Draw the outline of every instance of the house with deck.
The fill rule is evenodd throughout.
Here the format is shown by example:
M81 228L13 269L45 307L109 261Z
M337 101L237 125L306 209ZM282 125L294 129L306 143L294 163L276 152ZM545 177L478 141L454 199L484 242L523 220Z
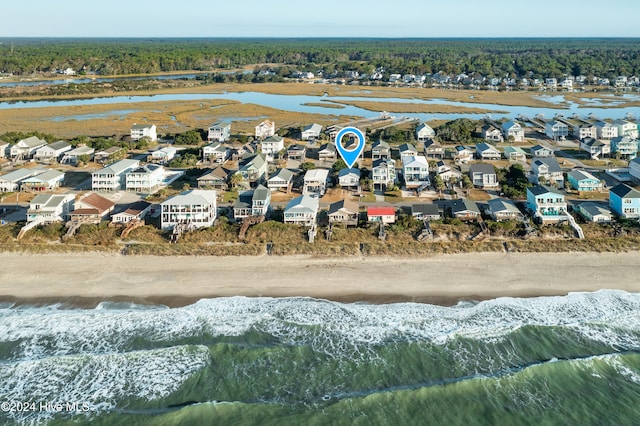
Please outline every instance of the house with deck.
M573 170L567 173L567 179L570 187L575 190L583 192L601 191L603 189L603 185L602 181L594 176L590 173L584 170Z
M440 220L441 216L439 207L435 204L429 203L425 203L421 204L411 204L411 215L415 218L421 220L433 221L434 220Z
M47 145L47 142L35 136L31 136L31 137L24 139L18 141L17 143L10 147L10 157L15 160L22 160L31 159L35 154L38 149L42 147Z
M496 142L503 142L504 138L502 132L498 129L492 125L487 124L482 127L481 132L481 137L487 141Z
M581 215L589 222L602 223L610 223L613 219L613 214L611 210L605 205L601 203L595 202L585 202L578 204L574 209Z
M304 226L313 226L316 222L319 205L319 199L308 195L302 195L291 200L284 209L284 223L294 224Z
M597 139L611 139L619 136L618 133L618 128L610 123L603 121L599 121L594 123L597 133Z
M285 168L281 168L276 171L267 181L267 187L272 191L282 190L287 193L289 193L292 187L294 174L291 170Z
M598 160L602 158L606 158L610 156L611 150L610 141L609 144L594 138L588 137L580 140L580 149L588 153L591 159Z
M618 158L630 160L636 158L639 149L638 140L627 136L619 136L611 139L611 152L615 154Z
M404 158L418 155L418 151L417 150L413 145L408 143L405 143L400 145L398 149L399 151L401 161L404 162Z
M305 161L306 155L306 149L304 145L298 144L291 144L287 149L286 153L289 160L293 160L301 162Z
M541 145L536 145L530 148L530 153L533 158L545 158L554 157L554 152L550 149Z
M460 199L451 200L449 204L450 205L451 213L452 217L464 221L477 220L481 217L481 213L477 205L473 200L466 198Z
M465 164L472 160L473 160L474 151L462 145L457 145L455 149L453 156L454 161L459 164Z
M582 140L586 138L591 138L596 139L598 136L597 127L590 123L582 123L578 122L574 124L572 132L575 138Z
M517 122L511 120L502 124L501 129L503 137L505 141L522 142L525 140L525 134L524 130L521 125Z
M106 149L98 151L94 153L94 161L103 164L110 163L115 161L124 157L125 153L124 149L119 146L113 146Z
M563 173L555 157L549 157L547 158L536 158L532 159L531 168L529 175L529 181L533 183L554 185L559 188L564 188L564 178Z
M329 224L341 224L345 226L358 226L359 210L359 204L350 200L340 200L329 205L328 216Z
M34 158L36 161L45 162L56 162L60 160L64 153L71 150L72 146L68 142L60 140L51 144L39 148L35 151Z
M214 142L207 145L202 148L202 154L203 162L208 163L223 163L229 158L230 154L230 148L226 146L219 142Z
M516 146L505 146L503 154L506 159L510 161L519 161L523 162L526 161L526 155L525 151L521 148Z
M112 223L118 223L125 224L135 220L142 220L148 215L152 208L152 204L146 201L141 200L130 204L126 206L124 210L119 212L112 215Z
M156 164L165 165L169 164L175 157L177 152L176 147L168 146L154 151L148 156L148 161Z
M136 141L141 139L146 138L153 142L157 141L158 137L157 136L157 129L156 125L150 124L134 124L130 130L130 134L131 140Z
M70 221L77 223L94 224L100 223L105 218L113 212L115 205L112 201L95 193L90 193L76 201L74 206L74 210L69 213Z
M501 153L496 148L491 145L487 143L483 142L483 143L476 144L476 158L484 161L501 160Z
M238 173L240 173L245 183L249 186L254 187L262 183L266 180L268 168L267 162L265 154L254 154L243 157L239 162L238 165L239 166Z
M391 159L378 159L380 160L373 161L371 175L374 188L380 190L387 190L387 188L394 185L396 181L396 175L395 160Z
M10 172L0 176L0 192L15 192L21 189L21 184L25 179L43 172L43 169L32 169L23 168L19 169L16 169Z
M320 124L314 123L312 124L307 126L302 130L301 135L301 139L304 140L315 140L319 138L322 131L322 127Z
M436 135L434 129L429 126L429 125L425 123L422 123L417 126L416 131L416 139L420 142L424 142L428 139L433 139Z
M29 177L21 181L21 185L20 189L24 191L32 191L37 192L53 190L61 186L64 180L65 174L64 172L57 170L48 170Z
M435 175L439 176L444 182L448 182L453 180L458 181L462 178L462 173L457 170L452 168L446 163L442 160L439 160L436 165Z
M469 169L469 174L474 186L479 187L485 189L493 188L497 188L499 184L497 176L495 169L493 165L480 163L478 164L472 164Z
M632 139L637 139L639 133L637 124L626 120L617 119L612 121L611 125L617 128L617 136L627 136Z
M49 223L67 220L70 212L74 209L75 196L72 194L39 194L31 200L26 216L27 223L35 222L44 223Z
M189 228L201 228L213 226L215 220L217 216L217 192L214 190L194 190L184 192L165 201L160 204L161 212L161 230L172 230L177 225L183 225Z
M229 186L229 178L235 171L220 166L206 172L201 176L197 178L198 186L199 189L208 189L227 190Z
M76 166L84 159L90 161L92 160L95 152L94 148L84 145L80 145L75 148L64 153L64 154L60 163L63 164L68 164Z
M424 156L410 156L405 158L403 162L403 175L405 182L406 189L412 189L419 188L430 185L429 170L428 162Z
M372 222L377 223L390 224L395 223L396 219L396 213L394 207L367 207L367 220L370 224Z
M0 140L0 158L5 158L9 155L10 145L9 143L4 141Z
M92 173L92 190L97 191L117 191L125 188L126 184L126 173L139 167L140 165L139 160L125 159L116 162L104 168Z
M208 135L207 137L209 141L225 142L230 138L231 124L226 122L218 122L211 125L208 129Z
M270 120L265 120L258 124L255 128L255 138L261 140L275 135L275 123Z
M163 166L156 164L147 164L131 170L127 171L125 175L125 189L128 191L132 191L140 193L152 194L158 191L163 185L165 170Z
M432 139L428 139L424 141L423 147L423 151L424 155L428 158L432 158L443 159L445 154L444 147L440 143L435 141Z
M610 189L609 206L615 213L624 218L631 218L635 219L640 218L640 191L637 190L625 184L620 184Z
M276 134L265 139L261 143L261 152L266 155L267 161L272 162L279 156L280 151L284 150L284 139Z
M258 185L254 190L246 191L240 194L233 207L233 213L235 221L240 221L247 217L256 216L266 216L267 213L270 207L271 193L269 189L262 185Z
M356 168L346 168L340 170L338 174L338 182L341 188L347 190L360 191L360 180L361 174L360 169Z
M390 145L386 142L382 140L378 140L372 144L372 148L371 152L373 161L381 159L391 159L391 150Z
M569 131L568 127L565 123L555 120L553 120L545 123L545 135L549 138L555 141L561 140L565 140L568 136Z
M323 169L310 169L312 170L307 170L304 176L304 180L302 194L305 195L312 195L321 196L325 194L328 183L329 175L329 170Z
M515 204L512 200L504 198L496 198L488 201L488 211L492 218L497 221L514 220L520 220L524 217L522 213Z
M318 157L320 161L335 162L337 158L337 151L335 146L332 142L321 145L318 151Z
M536 185L527 189L527 206L533 213L534 218L539 219L542 223L555 222L566 220L567 212L567 204L564 195L548 187L540 185Z

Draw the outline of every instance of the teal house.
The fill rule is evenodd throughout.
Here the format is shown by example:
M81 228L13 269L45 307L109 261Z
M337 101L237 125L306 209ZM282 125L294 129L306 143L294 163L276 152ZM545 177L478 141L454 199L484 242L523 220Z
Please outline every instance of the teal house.
M571 188L575 190L587 192L594 191L598 191L602 190L603 186L602 182L597 178L591 174L583 170L573 170L567 174L567 179Z

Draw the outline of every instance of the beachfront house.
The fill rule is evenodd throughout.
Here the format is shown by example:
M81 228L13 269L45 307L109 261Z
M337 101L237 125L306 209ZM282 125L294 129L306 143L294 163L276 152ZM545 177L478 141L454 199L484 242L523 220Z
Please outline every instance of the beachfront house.
M503 142L504 138L501 131L492 125L486 123L481 129L481 137L487 141L496 142Z
M515 204L512 200L503 198L496 198L488 201L488 211L492 218L497 221L512 220L519 220L523 219L522 213Z
M511 120L502 124L501 129L503 137L505 141L522 142L525 140L525 135L524 130L521 125L517 122Z
M606 143L590 137L586 137L580 141L580 146L581 150L587 152L591 159L596 159L605 158L609 156L611 152L611 148L610 143Z
M326 143L321 146L318 151L318 157L320 161L335 162L337 158L337 151L335 145L332 143Z
M233 207L233 216L236 221L240 221L245 218L253 216L266 216L267 213L270 207L271 193L269 189L262 185L258 185L254 190L244 192L240 194Z
M249 186L254 187L265 181L267 174L268 168L265 154L254 154L243 157L238 164L239 168L238 171L242 177L245 184Z
M557 222L562 220L566 220L567 212L567 206L564 195L550 188L540 185L527 188L527 206L532 212L535 219L539 220L543 223L552 222Z
M381 159L391 159L391 152L390 145L386 142L382 140L378 140L372 144L372 148L371 152L373 161Z
M602 223L607 223L611 222L613 218L613 214L611 210L603 204L596 202L584 202L577 205L575 209L580 214L589 222Z
M177 225L183 225L189 228L200 228L213 226L215 220L217 216L217 192L213 190L194 190L184 192L165 201L160 204L161 212L161 230L172 230Z
M510 161L526 161L526 155L525 151L521 148L516 146L505 146L503 154L506 159Z
M37 149L34 154L34 158L36 161L45 162L59 161L64 153L71 150L72 146L68 142L60 140L51 144L43 146Z
M156 164L148 164L143 166L127 171L125 175L125 188L127 191L131 191L148 194L152 194L158 191L163 185L165 170L163 166Z
M495 169L493 165L480 163L471 165L469 169L469 174L474 186L479 187L485 189L493 188L497 188L499 184L497 176Z
M568 127L565 123L558 121L553 120L545 123L545 135L549 138L555 141L561 140L565 140L567 138L569 131Z
M0 176L0 192L14 192L20 190L22 181L30 177L43 172L43 169L31 169L24 168L20 169L17 169L5 174Z
M329 224L341 224L345 226L358 226L359 208L358 203L350 200L340 200L329 205L328 216Z
M596 128L597 134L597 139L611 139L618 136L618 128L607 122L599 121L594 124Z
M563 173L555 157L549 157L547 158L536 158L532 159L531 168L529 176L529 181L533 183L542 184L548 184L553 185L559 188L564 188L564 180Z
M307 171L304 176L304 181L302 195L312 195L321 196L325 194L328 182L329 170L323 169L313 169Z
M261 152L266 155L267 161L273 162L275 158L279 155L280 151L284 150L284 139L278 135L274 135L262 140L261 145Z
M434 129L429 126L429 125L425 123L422 123L417 126L416 131L416 139L420 142L425 142L426 140L434 138L436 135Z
M423 203L425 204L411 204L411 215L415 218L419 220L428 220L426 221L440 220L441 216L439 207L435 204Z
M603 183L597 178L590 173L586 171L582 170L573 170L567 173L567 179L570 187L575 190L583 192L601 191L603 188Z
M229 178L234 171L220 166L208 171L204 173L204 174L197 178L198 186L199 189L210 189L227 190L228 188Z
M69 213L70 222L89 224L97 224L99 223L114 210L115 203L106 198L94 193L90 193L74 203L75 209Z
M372 222L377 223L390 224L395 223L396 219L396 213L394 207L367 207L367 220L370 224Z
M625 184L620 184L610 189L609 207L620 216L624 218L640 218L640 192Z
M267 186L271 191L284 190L284 192L289 193L291 189L293 180L294 174L291 170L285 168L281 168L276 171L267 181Z
M61 186L64 179L65 173L58 170L48 170L29 177L21 181L20 189L24 191L32 191L36 192L53 190Z
M165 165L169 164L175 157L177 152L176 147L168 146L154 151L148 156L148 161L156 164Z
M449 204L451 213L451 215L453 218L465 221L476 220L481 217L481 213L475 201L465 198L463 199L459 199L451 200Z
M387 190L387 188L394 185L396 180L395 160L391 159L381 159L373 162L371 174L374 188L380 190Z
M139 160L125 159L116 162L104 168L92 173L92 190L97 191L117 191L125 188L126 182L126 173L139 167Z
M484 142L476 144L476 158L484 161L499 160L501 157L501 153L494 147L487 143Z
M132 141L137 141L141 139L146 138L150 141L154 142L158 140L157 134L157 130L156 125L152 124L134 124L130 130L130 137Z
M404 158L403 165L403 176L405 181L405 185L407 189L423 188L430 185L429 170L428 162L424 156L410 156Z
M62 164L68 164L76 166L83 160L90 161L93 157L94 152L95 154L95 149L91 147L84 145L80 145L75 148L64 153L64 154L60 162Z
M10 157L15 160L22 160L31 159L37 150L47 144L46 140L42 140L35 136L31 136L31 137L24 139L18 141L17 143L10 147Z
M302 195L291 200L284 209L284 223L306 226L313 226L316 222L319 205L319 199L308 195Z
M26 216L27 223L35 222L42 223L50 223L58 221L66 221L69 214L74 208L75 196L72 194L39 194L31 200Z
M208 163L222 163L226 161L229 157L230 153L230 149L226 146L219 142L214 142L207 145L202 148L202 152L203 162Z
M627 136L620 136L611 138L611 152L616 154L616 157L629 160L636 158L639 147L638 144L638 140Z
M338 183L342 189L358 191L360 190L360 180L361 174L360 169L356 168L346 168L340 170L338 174Z
M307 126L302 130L301 135L301 139L304 140L315 140L319 138L322 131L322 126L319 124L314 123L312 124Z
M428 158L432 158L443 159L445 152L443 147L440 143L435 141L432 139L428 139L424 141L424 145L423 151L424 155Z
M227 141L230 137L231 124L224 122L218 122L211 125L208 129L208 140L211 141L223 142Z
M275 135L275 123L270 120L265 120L258 124L255 128L255 138L261 140L269 137Z
M118 213L112 214L112 223L118 223L125 224L135 220L143 220L152 209L152 204L146 201L141 200L130 204L126 206L124 210Z

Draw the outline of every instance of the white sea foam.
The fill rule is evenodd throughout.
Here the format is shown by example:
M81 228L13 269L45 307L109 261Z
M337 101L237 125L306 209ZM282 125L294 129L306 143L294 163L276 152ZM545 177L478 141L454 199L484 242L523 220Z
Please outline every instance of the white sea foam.
M176 391L188 378L198 371L206 367L210 359L208 348L200 346L183 347L172 348L107 355L80 355L56 357L33 361L23 361L0 364L0 394L4 401L35 401L54 404L79 403L86 403L90 410L85 414L90 415L116 408L126 408L127 401L133 398L150 401L165 397ZM36 423L61 414L39 408L32 413L3 413L11 419L23 423ZM68 415L79 414L71 411Z
M589 338L617 348L638 348L640 328L640 295L618 291L600 291L593 293L576 293L561 297L519 298L503 298L448 307L411 303L382 305L346 304L306 298L255 298L237 297L202 300L192 305L180 308L128 309L63 310L42 308L20 309L6 309L0 312L0 342L18 342L12 359L36 359L49 356L82 353L117 353L128 349L133 339L145 338L152 342L167 342L209 334L213 336L240 336L251 330L271 334L288 345L306 344L321 352L336 355L345 350L353 351L353 345L376 345L399 341L427 342L445 344L458 336L487 342L500 341L508 334L524 326L565 326Z

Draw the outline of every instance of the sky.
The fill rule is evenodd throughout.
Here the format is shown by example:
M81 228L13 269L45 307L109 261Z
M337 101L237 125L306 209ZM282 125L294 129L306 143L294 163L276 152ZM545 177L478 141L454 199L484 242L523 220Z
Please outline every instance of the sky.
M413 37L640 37L640 26L636 23L640 12L640 0L589 0L569 1L547 0L525 1L491 0L433 0L398 2L383 0L324 0L320 1L280 0L111 0L100 2L81 0L37 0L21 1L1 0L0 11L2 18L0 37L379 37L390 38Z

